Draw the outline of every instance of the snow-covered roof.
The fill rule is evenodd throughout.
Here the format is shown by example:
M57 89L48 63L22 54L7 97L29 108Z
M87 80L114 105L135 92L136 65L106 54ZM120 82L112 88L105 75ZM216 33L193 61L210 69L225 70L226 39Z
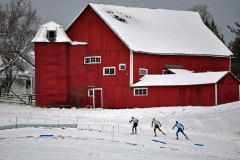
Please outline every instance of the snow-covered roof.
M193 73L193 71L185 70L187 69L167 69L176 74L186 74Z
M179 74L159 75L146 75L141 78L140 81L132 85L132 87L155 86L178 86L185 85L183 86L190 85L195 85L210 84L214 84L216 83L229 72L227 71L223 71L221 72L205 72L199 73L183 74Z
M32 42L49 42L47 35L47 31L56 31L56 40L54 42L58 43L59 42L71 42L71 41L67 35L66 34L64 30L61 25L58 24L52 21L49 22L41 26L40 27L37 33L33 39Z
M190 11L180 11L161 9L154 9L130 7L118 6L111 5L97 4L90 3L90 5L93 9L106 23L116 34L131 50L141 52L160 54L178 54L197 55L220 56L228 56L232 55L231 51L227 47L205 26L200 17L199 13Z

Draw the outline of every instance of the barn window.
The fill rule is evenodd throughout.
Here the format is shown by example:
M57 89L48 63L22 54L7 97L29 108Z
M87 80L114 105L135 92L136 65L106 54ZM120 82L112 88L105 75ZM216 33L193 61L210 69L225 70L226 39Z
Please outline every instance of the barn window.
M169 70L163 70L163 74L166 74L164 75L168 74L172 74L174 73Z
M55 41L56 39L56 31L54 30L51 30L47 31L47 37L49 41Z
M101 57L99 56L92 56L90 57L84 57L84 64L100 64L101 62Z
M126 64L119 64L119 70L126 70Z
M93 97L93 90L92 89L88 89L88 97Z
M147 88L134 88L134 96L147 96L148 95L148 91Z
M115 75L115 67L104 67L103 70L103 75Z
M139 71L139 75L147 75L148 73L148 69L140 68Z

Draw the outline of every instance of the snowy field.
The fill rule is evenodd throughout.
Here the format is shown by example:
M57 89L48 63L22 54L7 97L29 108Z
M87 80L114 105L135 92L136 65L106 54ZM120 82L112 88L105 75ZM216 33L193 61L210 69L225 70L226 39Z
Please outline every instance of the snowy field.
M148 160L153 159L176 160L236 160L240 159L240 102L236 102L214 107L179 107L159 108L137 109L123 109L119 110L101 109L50 109L16 105L0 104L0 126L14 125L29 124L77 124L77 128L59 128L45 127L35 128L31 127L0 130L0 160L74 160L78 159L107 160ZM180 139L176 140L175 130L171 130L176 120L183 124L185 128L185 132L191 140L187 140L180 134ZM165 136L158 132L158 137L154 137L153 129L151 127L151 123L153 116L162 123L162 129L167 135ZM128 123L132 116L136 117L140 121L138 131L138 135L130 135L132 126ZM40 135L54 135L47 137L40 137ZM155 142L152 140L156 140L167 143ZM202 144L205 146L198 146L194 144Z

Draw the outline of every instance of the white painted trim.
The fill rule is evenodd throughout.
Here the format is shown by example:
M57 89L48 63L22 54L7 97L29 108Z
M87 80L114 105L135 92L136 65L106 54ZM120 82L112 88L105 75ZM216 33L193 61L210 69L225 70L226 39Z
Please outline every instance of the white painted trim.
M131 49L130 52L130 75L129 73L130 77L129 75L130 79L130 87L133 83L133 68L134 70L133 66L134 68L133 63L134 59L133 55L133 51Z
M139 75L147 75L148 73L148 69L144 68L139 68ZM146 71L146 74L141 74L141 71Z
M134 96L148 96L148 88L134 88ZM142 90L146 90L146 94L141 95L137 95L135 94L135 90L140 90L141 89Z
M110 67L103 67L103 75L106 76L112 76L116 75L116 67L114 66ZM105 74L105 69L114 69L114 74L110 74L110 72L109 70L109 74Z
M88 97L93 97L93 95L90 95L90 91L93 91L92 87L91 89L88 89Z
M96 90L100 90L101 92L101 108L103 108L103 93L102 95L103 91L102 93L102 88L92 88L93 92L93 108L97 107L95 105L95 92Z
M231 56L229 59L229 72L231 72Z
M218 105L218 91L217 87L218 87L216 82L215 87L215 105Z
M126 64L119 64L119 70L126 70ZM124 69L121 69L121 66L124 66Z
M101 56L86 56L88 57L84 57L84 64L99 64L101 63ZM90 62L88 63L86 63L85 59L86 59L89 58L90 60ZM95 62L91 62L91 58L95 58ZM100 59L100 62L96 62L97 57L98 58Z
M240 84L239 86L239 102L240 100Z

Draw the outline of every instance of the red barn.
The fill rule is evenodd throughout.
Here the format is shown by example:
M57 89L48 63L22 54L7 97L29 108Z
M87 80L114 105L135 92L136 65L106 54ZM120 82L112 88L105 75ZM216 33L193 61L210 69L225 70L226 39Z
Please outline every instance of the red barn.
M33 40L35 44L36 75L36 106L42 106L77 105L82 107L89 106L107 108L123 108L142 107L192 105L201 105L208 106L231 102L239 100L239 80L234 77L230 72L231 57L232 53L228 49L203 23L198 13L187 11L176 11L160 9L134 8L90 3L71 24L65 32L61 26L53 22L49 22L41 27Z

